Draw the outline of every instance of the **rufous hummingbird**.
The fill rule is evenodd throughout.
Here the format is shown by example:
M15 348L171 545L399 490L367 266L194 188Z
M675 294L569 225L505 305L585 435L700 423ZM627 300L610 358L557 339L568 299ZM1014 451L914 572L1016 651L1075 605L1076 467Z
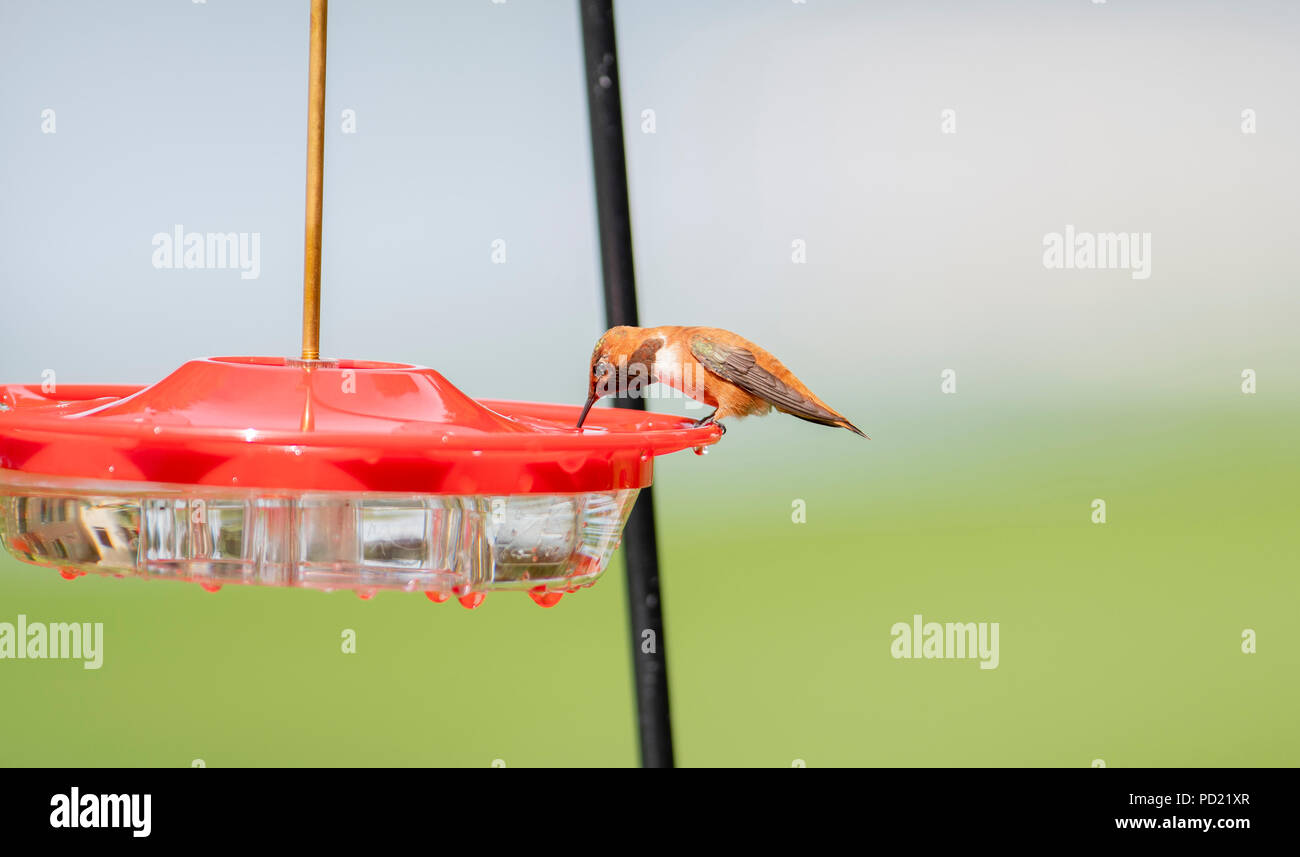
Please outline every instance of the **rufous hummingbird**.
M621 326L612 328L599 338L591 357L588 397L577 424L580 429L594 403L605 395L642 395L645 387L656 381L682 391L687 396L715 408L714 412L696 421L696 426L710 424L726 418L768 414L773 409L811 422L845 428L863 437L868 436L811 392L799 379L768 351L730 331L708 327L663 326L648 328Z

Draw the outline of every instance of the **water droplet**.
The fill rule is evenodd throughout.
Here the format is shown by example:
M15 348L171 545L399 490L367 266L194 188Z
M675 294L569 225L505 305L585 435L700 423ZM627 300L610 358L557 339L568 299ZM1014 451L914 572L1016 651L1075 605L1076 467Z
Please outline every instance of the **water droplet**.
M152 430L154 435L160 435L163 429L159 426L154 426Z
M80 576L83 576L85 573L72 568L60 568L60 575L66 580L73 580Z
M210 593L214 593L218 591L222 588L221 584L206 582L201 582L200 584L201 588Z
M426 591L425 594L429 600L435 603L442 603L448 600L450 596L446 593L438 591Z
M371 589L359 589L354 591L361 600L369 600L373 598L375 594L375 590Z
M466 609L474 609L480 606L485 599L486 594L481 592L477 592L462 596L458 600Z
M536 604L544 608L549 608L555 606L561 599L564 593L558 592L547 592L544 586L539 586L529 590L528 594Z

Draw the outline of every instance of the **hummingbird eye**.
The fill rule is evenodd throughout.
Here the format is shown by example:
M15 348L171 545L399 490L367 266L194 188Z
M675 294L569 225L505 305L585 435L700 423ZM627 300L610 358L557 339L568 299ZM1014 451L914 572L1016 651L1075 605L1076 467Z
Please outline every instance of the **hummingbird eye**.
M597 377L602 377L608 374L610 370L610 366L606 360L602 359L597 363L596 370L595 369Z

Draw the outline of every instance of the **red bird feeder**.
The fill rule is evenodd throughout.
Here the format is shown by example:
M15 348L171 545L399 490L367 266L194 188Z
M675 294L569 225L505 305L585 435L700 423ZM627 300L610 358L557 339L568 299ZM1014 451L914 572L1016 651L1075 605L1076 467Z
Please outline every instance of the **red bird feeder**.
M543 607L597 579L614 551L639 490L651 483L654 455L717 442L721 429L642 411L600 409L578 430L579 407L473 400L433 370L408 364L318 359L323 168L326 2L313 0L310 37L306 231L302 358L224 357L190 361L153 386L65 386L49 392L25 385L0 386L0 544L21 561L60 568L68 579L92 572L194 581L213 591L226 583L356 590L364 598L381 589L422 590L435 602L457 595L466 607L478 607L489 590L524 589Z
M191 361L151 387L65 386L48 395L35 386L0 386L0 541L22 561L61 568L66 576L94 572L196 581L211 589L229 583L355 590L365 597L379 589L420 590L437 602L455 596L475 607L489 590L524 589L543 607L596 580L609 561L639 489L652 483L653 456L716 442L720 429L680 418L622 409L596 409L582 431L573 428L580 409L574 406L473 400L432 369L397 363L224 356Z

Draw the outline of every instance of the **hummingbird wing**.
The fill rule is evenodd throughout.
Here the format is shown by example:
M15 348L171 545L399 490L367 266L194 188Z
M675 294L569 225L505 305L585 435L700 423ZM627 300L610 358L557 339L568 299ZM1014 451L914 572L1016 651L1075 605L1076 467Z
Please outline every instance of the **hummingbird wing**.
M844 418L810 399L758 365L754 354L744 347L727 345L701 335L692 336L689 343L692 354L707 370L747 392L768 402L781 411L805 420L830 425L838 425Z

